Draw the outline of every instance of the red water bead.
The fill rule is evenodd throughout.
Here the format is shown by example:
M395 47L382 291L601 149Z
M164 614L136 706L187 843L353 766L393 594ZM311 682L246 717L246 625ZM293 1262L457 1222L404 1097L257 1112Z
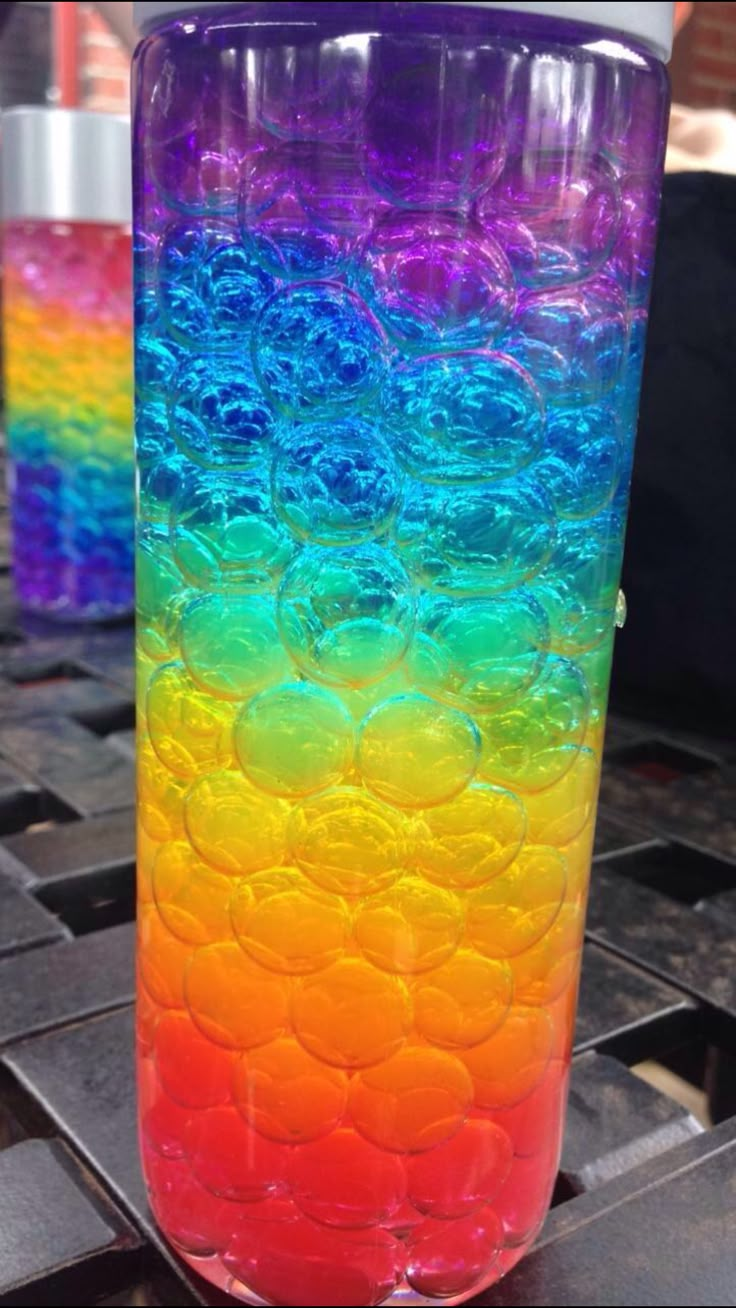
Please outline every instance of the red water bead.
M477 1119L468 1121L452 1139L423 1154L412 1157L408 1164L409 1197L415 1207L431 1217L442 1219L454 1219L471 1213L492 1201L508 1174L512 1163L513 1149L508 1134L494 1123Z
M235 1108L224 1107L210 1110L191 1119L186 1134L186 1150L195 1177L209 1191L224 1198L236 1201L255 1201L279 1193L284 1189L286 1149L267 1140L249 1127Z
M461 1127L472 1101L473 1083L460 1060L442 1051L417 1046L405 1049L384 1062L355 1076L351 1083L349 1106L354 1124L363 1136L382 1149L398 1153L412 1153L430 1149L453 1136Z
M237 1210L235 1206L207 1191L195 1179L188 1164L183 1161L166 1159L147 1148L144 1139L143 1150L144 1173L148 1183L151 1205L157 1221L168 1238L185 1253L201 1257L213 1255L226 1247L236 1224Z
M154 1058L159 1079L164 1090L171 1099L186 1108L199 1109L213 1107L228 1101L234 1058L229 1052L213 1044L199 1033L187 1013L167 1012L159 1019L154 1036Z
M529 1158L515 1158L508 1177L493 1205L502 1222L506 1244L517 1246L525 1243L535 1236L546 1214L551 1197L557 1169L557 1150L551 1148Z
M404 1251L400 1243L387 1232L378 1228L362 1231L329 1229L304 1217L296 1221L242 1221L223 1258L227 1268L253 1292L272 1304L349 1308L380 1304L392 1293L403 1275Z
M185 1153L184 1133L192 1112L175 1103L163 1092L152 1059L139 1059L138 1070L138 1106L142 1131L148 1144L157 1152L168 1158L183 1158Z
M406 1197L407 1183L404 1165L398 1156L387 1154L368 1142L351 1129L343 1128L318 1141L301 1147L295 1151L289 1174L295 1201L307 1216L328 1226L358 1229L382 1223L398 1210Z
M469 1293L487 1286L492 1278L491 1273L503 1243L503 1230L499 1218L493 1209L487 1207L474 1214L451 1222L428 1219L413 1231L406 1243L408 1256L406 1275L409 1282L419 1293L440 1298Z
M542 1081L522 1103L508 1109L494 1111L492 1115L493 1121L508 1134L513 1142L513 1150L516 1156L529 1157L554 1148L561 1140L563 1121L563 1110L567 1092L568 1074L568 1064L555 1060L549 1065Z

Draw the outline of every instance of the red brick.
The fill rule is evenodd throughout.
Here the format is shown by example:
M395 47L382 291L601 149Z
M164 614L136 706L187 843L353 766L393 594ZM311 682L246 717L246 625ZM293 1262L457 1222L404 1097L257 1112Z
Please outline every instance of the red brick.
M710 77L728 87L733 88L736 92L736 58L716 59L711 56L702 53L696 49L692 66L692 72L695 77L703 76Z
M731 27L736 26L736 5L729 3L706 2L708 0L699 0L695 7L693 22L698 26L703 19L717 23L722 26Z

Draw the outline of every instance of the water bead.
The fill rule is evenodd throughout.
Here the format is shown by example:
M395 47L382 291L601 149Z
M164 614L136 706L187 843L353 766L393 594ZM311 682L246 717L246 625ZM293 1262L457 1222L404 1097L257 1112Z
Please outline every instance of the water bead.
M365 784L380 797L401 807L424 807L448 801L470 782L478 765L481 739L473 722L467 715L421 695L408 694L390 699L373 710L363 722L360 733L357 760Z
M624 524L617 512L605 512L585 523L561 523L556 547L547 567L533 583L533 593L546 612L550 623L550 643L555 652L571 655L580 654L602 643L613 630L620 574Z
M196 359L185 364L174 379L169 408L171 434L180 453L205 469L221 469L232 472L254 466L261 459L274 433L274 414L242 358L211 356L207 360Z
M486 1040L501 1026L509 1010L513 993L513 975L507 961L485 958L471 950L463 949L442 965L417 981L412 990L416 1026L419 1033L432 1043L451 1050L469 1048Z
M210 1257L227 1244L233 1224L233 1206L201 1186L192 1173L188 1162L180 1159L169 1159L147 1150L144 1155L145 1169L153 1214L175 1247L185 1253L200 1258Z
M524 803L508 790L481 784L471 786L451 801L424 811L415 832L413 857L424 878L439 886L449 886L460 891L482 885L505 870L516 858L525 836L527 825Z
M151 1058L141 1058L138 1065L137 1086L138 1109L140 1120L142 1146L167 1159L183 1159L185 1152L184 1135L191 1111L174 1102L162 1089Z
M276 288L277 282L256 261L251 251L237 243L227 243L207 253L198 270L197 287L211 324L210 332L220 346L228 344L241 350L259 313Z
M463 928L463 913L460 901L450 892L428 884L417 877L405 877L393 887L370 898L356 912L354 923L354 936L365 957L376 966L388 972L407 975L426 972L441 965L455 950Z
M478 191L493 181L503 164L505 140L502 124L503 102L498 84L501 61L496 51L456 48L451 41L437 47L426 45L420 62L406 61L406 47L397 39L384 33L376 52L376 90L366 109L367 151L366 172L377 192L392 204L414 210L463 209Z
M387 1232L377 1228L366 1230L348 1230L325 1227L303 1216L297 1221L263 1221L242 1219L224 1257L225 1265L236 1273L249 1290L271 1303L300 1303L306 1308L342 1308L346 1305L381 1304L391 1293L402 1278L405 1256L402 1245ZM305 1279L305 1267L309 1267L309 1279Z
M172 772L183 777L191 778L214 767L228 756L230 735L235 711L223 701L214 701L195 687L182 664L172 663L161 666L150 680L146 702L146 709L149 737L159 760Z
M587 726L590 702L587 685L581 671L569 660L549 656L542 675L520 703L480 721L483 740L483 752L479 773L484 780L534 793L558 782L575 761L576 749L582 744Z
M275 508L297 537L317 545L357 545L370 540L387 530L399 503L401 482L393 457L385 441L373 427L357 420L346 419L330 424L317 424L300 427L277 456L273 470L273 493Z
M566 861L555 848L526 845L509 869L482 887L470 892L467 904L467 940L474 948L489 958L509 958L521 953L536 943L551 927L560 910L566 890Z
M294 809L288 823L288 846L296 862L313 882L328 892L351 896L374 894L392 884L400 874L408 856L408 831L404 819L395 809L357 788L345 787L305 799Z
M594 752L586 748L578 750L575 746L571 746L575 756L571 766L557 783L545 790L524 797L528 821L528 836L532 843L564 847L578 836L592 817L597 795L600 764Z
M547 291L528 292L521 296L514 326L515 335L507 345L508 350L531 374L548 402L565 407L598 403L606 397L619 380L627 350L628 334L625 298L616 283L608 277L598 276L587 281Z
M478 207L479 218L485 229L502 244L516 276L524 286L549 287L578 281L589 276L603 265L616 240L620 219L620 202L615 174L610 164L601 156L590 157L577 150L564 152L551 151L527 152L509 157L494 187L483 196Z
M551 496L558 514L563 519L590 518L602 510L611 500L619 480L622 468L622 442L615 415L607 408L597 406L588 409L552 412L548 419L546 440L541 459L536 468L536 475Z
M498 1263L508 1258L511 1267L525 1252L525 1248L539 1231L547 1214L557 1173L560 1152L557 1137L540 1155L528 1158L514 1158L509 1176L496 1199L496 1211L501 1215L504 1236L507 1247Z
M352 414L370 401L383 380L385 346L381 327L358 295L337 283L309 282L286 288L276 293L265 306L254 329L252 352L256 374L266 395L284 416L302 420Z
M397 214L390 214L377 223L363 249L360 283L367 299L388 332L406 349L422 354L435 350L473 349L489 345L503 334L514 310L515 294L512 270L500 246L469 218L450 218L440 214Z
M154 1037L154 1059L157 1075L163 1090L175 1103L188 1110L202 1110L225 1103L229 1098L232 1073L232 1057L227 1051L213 1046L197 1029L188 1013L168 1011L162 1015L156 1025Z
M553 1037L551 1020L543 1008L514 1007L499 1030L483 1043L461 1054L465 1066L472 1078L475 1104L480 1108L494 1109L511 1107L525 1099L541 1081L549 1062ZM503 1211L500 1196L497 1200L499 1211Z
M493 1115L494 1121L511 1134L514 1140L514 1152L517 1157L538 1157L549 1147L548 1142L555 1139L558 1134L567 1091L570 1053L568 1049L563 1060L552 1058L541 1081L526 1099L513 1107L495 1110Z
M408 1046L387 1060L360 1072L351 1081L349 1104L353 1122L362 1135L380 1148L396 1153L413 1153L431 1149L449 1139L460 1129L472 1100L472 1082L462 1062L449 1053L420 1046Z
M295 46L274 44L259 52L256 77L257 118L274 138L290 141L325 142L349 137L362 114L366 98L370 93L369 67L358 44L347 46L344 39L323 34L318 43L300 43Z
M480 1212L448 1223L429 1218L412 1232L407 1242L408 1263L406 1275L409 1283L418 1293L434 1299L469 1294L487 1284L490 1272L497 1260L503 1244L503 1227L497 1214L492 1208L484 1208Z
M287 1144L302 1144L319 1138L334 1129L342 1119L347 1101L348 1080L345 1073L316 1059L293 1039L283 1038L245 1053L237 1062L233 1082L233 1097L240 1111L259 1133L271 1140Z
M268 481L259 474L239 477L203 473L188 476L181 484L172 505L170 524L173 555L185 579L193 586L212 593L245 594L263 591L281 576L296 553L295 543L272 511Z
M275 602L268 596L211 596L199 597L187 606L182 615L180 630L181 654L189 675L200 690L225 700L242 700L283 679L289 670L289 663L280 641L277 628Z
M331 550L313 548L303 551L283 578L278 597L278 625L287 651L306 675L335 686L364 686L387 675L404 656L413 632L415 604L412 586L401 564L387 552L373 545L353 549Z
M192 948L168 931L154 903L139 906L137 921L137 941L140 979L149 997L163 1009L185 1009L183 980L184 971L192 955Z
M193 1174L204 1187L216 1195L234 1202L254 1202L282 1192L285 1188L283 1177L286 1161L282 1149L251 1129L233 1106L222 1106L192 1118L186 1132L186 1147Z
M400 461L412 475L439 484L492 481L512 475L530 463L541 447L544 436L544 417L541 399L531 377L510 358L478 350L432 356L400 365L393 371L384 399L384 414Z
M144 525L139 527L137 535L136 578L136 608L138 640L143 654L156 661L166 661L176 656L171 641L171 609L177 606L182 582L181 575L169 547L168 532L158 526Z
M283 862L288 808L284 801L264 794L235 772L222 770L212 773L199 779L188 792L185 807L186 830L193 847L207 863L231 876L242 876Z
M432 575L432 561L427 572L427 582L436 590L459 596L483 596L520 586L539 573L551 556L556 540L556 523L553 506L544 488L530 478L521 477L491 486L479 486L447 493L437 498L430 510L428 541L440 562L436 575Z
M420 634L415 638L407 660L411 675L424 692L463 708L474 715L487 714L518 700L535 682L543 667L549 642L549 626L545 610L529 591L520 590L490 598L452 599L434 596L423 603L419 612Z
M215 871L197 858L187 841L168 841L159 848L153 865L152 880L153 895L163 922L173 935L189 944L200 945L230 938L232 934L229 905L233 889L231 879Z
M509 961L513 975L515 1000L523 1006L547 1006L555 1002L575 980L579 972L583 940L584 912L580 905L573 903L562 904L560 912L552 926L535 945ZM590 856L588 852L587 863L589 868Z
M196 1026L202 1034L217 1045L230 1049L250 1049L269 1042L282 1034L287 1027L289 994L285 979L263 969L247 957L236 942L226 942L209 945L194 952L184 978L186 1005Z
M285 974L304 975L322 970L339 959L345 947L350 928L350 918L344 903L336 896L321 891L295 868L272 868L252 875L242 883L232 898L231 911L233 926L240 945L255 961L272 971Z
M399 1207L406 1197L407 1181L404 1167L400 1159L382 1152L350 1128L342 1128L315 1142L295 1150L288 1174L295 1201L305 1215L329 1227L353 1229L372 1228L386 1221Z
M349 715L338 698L326 690L302 682L278 685L263 692L250 702L240 715L235 730L235 745L242 768L251 781L261 789L274 794L295 798L339 783L350 767L353 754L353 725Z
M149 740L140 737L137 746L137 778L139 814L143 830L153 841L164 841L178 838L184 834L184 806L188 783L186 778L175 776L159 761Z
M291 1014L295 1034L306 1050L325 1063L341 1068L352 1069L366 1068L381 1063L402 1047L410 1027L412 1012L409 994L403 982L398 978L379 971L364 960L346 957L327 969L298 983L293 996Z
M452 1220L476 1211L492 1201L508 1175L513 1155L512 1141L508 1134L494 1123L478 1119L469 1119L452 1139L430 1151L410 1158L407 1169L409 1197L416 1208L426 1215L437 1219Z

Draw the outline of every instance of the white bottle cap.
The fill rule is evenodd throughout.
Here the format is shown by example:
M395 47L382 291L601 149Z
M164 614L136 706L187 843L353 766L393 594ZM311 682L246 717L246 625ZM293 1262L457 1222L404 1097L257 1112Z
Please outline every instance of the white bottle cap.
M471 0L459 0L465 7L496 8L533 13L588 24L639 42L662 60L668 60L671 53L673 34L674 4L669 0L566 0L519 0L487 0L479 4ZM199 2L187 3L180 0L154 0L134 4L135 21L142 32L147 35L158 24L175 15L203 17L208 10L242 7L242 0L226 3ZM438 0L446 4L451 0Z

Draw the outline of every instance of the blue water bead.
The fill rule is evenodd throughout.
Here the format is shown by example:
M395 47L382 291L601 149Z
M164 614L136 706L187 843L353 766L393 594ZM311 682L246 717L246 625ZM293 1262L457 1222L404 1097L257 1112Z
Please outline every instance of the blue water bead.
M297 548L293 539L272 511L270 485L266 474L253 471L236 476L192 470L179 487L171 508L170 533L173 556L189 584L210 592L245 594L271 588L292 560Z
M199 223L180 223L169 227L162 237L159 255L157 290L164 319L174 337L186 343L222 348L243 343L243 335L249 332L258 313L275 288L275 282L242 245L236 227L209 219Z
M199 358L187 361L174 378L169 412L172 435L178 450L204 468L234 470L249 467L261 460L274 433L274 414L252 372L247 358L215 355L205 359Z
M364 248L360 284L369 302L389 332L405 350L424 354L436 349L474 349L496 341L508 327L515 305L513 272L501 247L468 217L458 215L393 213L378 222Z
M547 563L554 549L557 525L552 503L544 489L530 477L522 476L503 482L446 492L435 499L430 509L429 530L420 553L420 566L425 584L441 592L466 596L493 594L522 585L537 575Z
M395 514L401 496L401 476L389 447L373 426L356 419L345 419L337 423L297 426L274 462L272 482L275 509L296 536L319 545L355 545L368 541L387 530Z
M529 374L508 357L483 351L468 351L419 359L397 367L385 392L384 413L400 461L415 477L442 484L490 481L517 473L535 458L544 440L544 415L541 397Z
M608 510L584 522L560 523L556 545L546 567L534 581L530 589L546 612L550 627L550 646L557 653L571 656L596 647L613 630L623 550L624 518L614 510Z
M384 377L386 345L380 326L360 297L340 284L327 282L308 282L285 288L275 294L266 305L256 325L251 346L256 374L267 395L276 408L287 417L304 420L341 416L362 409L372 400Z
M619 287L609 278L599 276L588 281L548 291L528 292L521 296L514 325L514 332L506 347L509 353L530 372L548 402L568 406L600 402L618 382L627 360L629 333L625 299Z
M548 418L547 435L541 458L536 467L535 474L549 492L559 516L565 519L582 519L597 514L610 502L618 484L623 464L623 447L617 418L612 409L603 405L574 410L551 410Z

